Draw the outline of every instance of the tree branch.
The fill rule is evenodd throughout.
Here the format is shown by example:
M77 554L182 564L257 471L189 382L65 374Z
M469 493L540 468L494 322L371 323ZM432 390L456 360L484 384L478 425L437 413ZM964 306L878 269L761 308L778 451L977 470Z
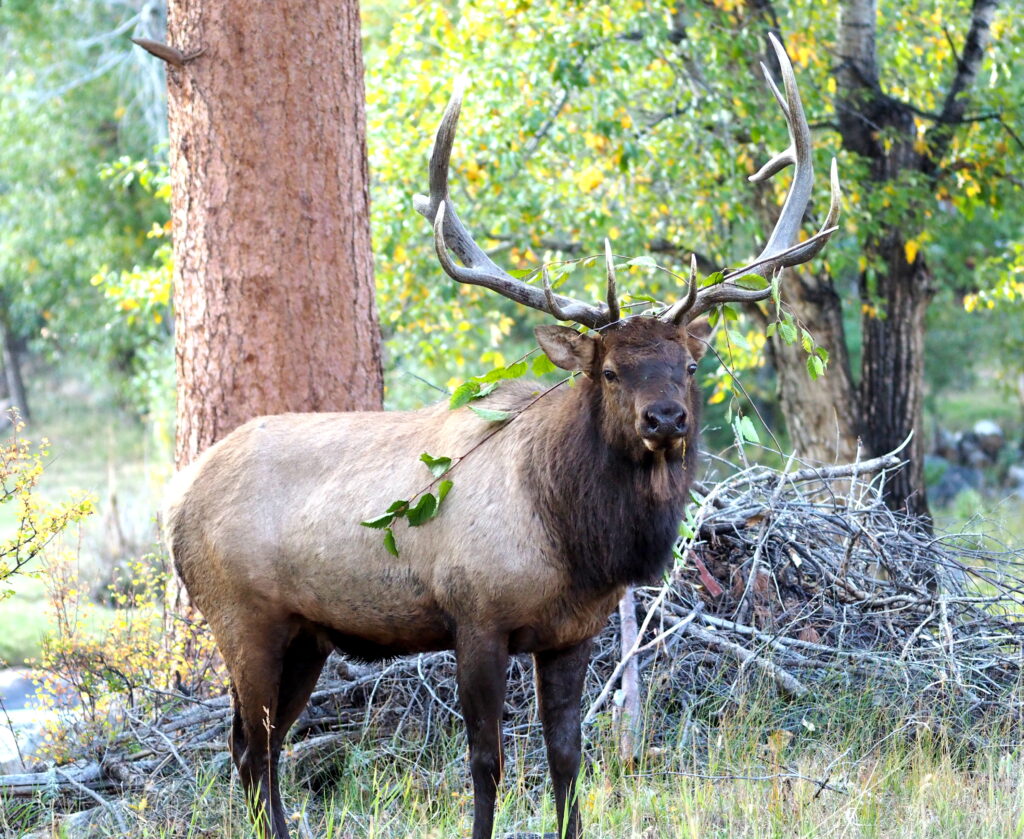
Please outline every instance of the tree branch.
M924 161L923 170L932 175L938 167L938 162L944 157L953 137L953 128L964 121L969 98L966 94L973 87L982 63L991 35L991 24L1000 0L974 0L972 6L971 21L961 56L957 56L954 49L957 70L938 119L946 128L937 132L930 144L929 152Z

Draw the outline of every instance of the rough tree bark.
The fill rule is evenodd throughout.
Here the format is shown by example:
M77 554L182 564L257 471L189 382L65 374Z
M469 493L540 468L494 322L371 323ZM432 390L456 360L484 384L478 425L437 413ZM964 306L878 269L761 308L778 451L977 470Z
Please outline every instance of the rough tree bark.
M176 459L179 467L253 415L290 411L376 409L382 404L382 374L372 272L360 24L357 0L287 0L256 4L239 0L170 0L168 14L168 42L189 60L168 64L170 141L175 249L175 292L178 398Z
M913 432L914 436L907 453L909 467L896 475L886 486L888 506L924 516L929 514L923 479L924 439L922 420L923 399L924 317L934 291L930 270L922 253L909 262L905 246L908 240L901 229L889 228L868 239L865 244L866 264L881 268L863 270L858 278L862 303L863 354L859 404L862 430L871 455L893 450ZM937 126L925 151L915 146L916 132L913 106L888 96L881 88L876 49L877 10L875 0L843 0L839 21L836 114L844 147L869 161L870 179L880 187L910 170L934 177L940 173L943 157L958 125L962 124L970 91L981 65L998 0L973 0L970 26L942 111L935 119Z

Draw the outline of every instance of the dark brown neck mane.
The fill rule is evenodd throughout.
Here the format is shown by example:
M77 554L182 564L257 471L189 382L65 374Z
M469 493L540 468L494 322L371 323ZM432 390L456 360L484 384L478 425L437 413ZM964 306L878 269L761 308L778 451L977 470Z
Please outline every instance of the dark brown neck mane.
M536 508L553 543L572 572L576 591L602 591L619 585L652 583L669 565L688 494L697 448L697 400L692 392L689 406L691 421L684 452L649 452L637 437L631 446L609 443L604 426L600 388L592 381L580 376L575 387L558 392L534 406L536 429L529 446L526 475L534 495Z

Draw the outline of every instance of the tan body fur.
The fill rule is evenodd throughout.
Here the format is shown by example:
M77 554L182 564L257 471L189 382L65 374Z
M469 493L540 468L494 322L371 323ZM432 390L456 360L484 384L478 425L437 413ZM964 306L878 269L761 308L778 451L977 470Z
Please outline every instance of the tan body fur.
M306 621L323 629L326 642L333 633L357 637L392 654L451 648L453 624L488 622L488 628L529 641L514 652L564 647L593 636L603 625L623 589L617 586L583 604L565 602L569 570L550 547L523 468L524 434L531 437L565 395L551 394L501 430L466 409L451 412L444 404L409 413L288 414L252 420L211 449L175 480L165 518L177 568L196 604L210 622L220 645L242 646L252 636L250 622ZM395 526L400 557L393 557L383 547L381 531L359 525L381 514L396 499L412 499L433 481L419 454L456 457L472 450L449 474L454 485L435 520L414 529L399 519ZM517 410L536 398L537 385L508 385L487 400L488 407ZM191 518L187 538L176 535ZM215 503L216 516L205 515Z

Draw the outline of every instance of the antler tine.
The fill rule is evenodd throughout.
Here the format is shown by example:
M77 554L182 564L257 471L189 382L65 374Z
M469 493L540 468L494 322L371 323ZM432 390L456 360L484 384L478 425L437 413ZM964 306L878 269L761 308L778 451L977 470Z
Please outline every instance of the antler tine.
M778 58L784 83L785 95L781 93L766 67L762 65L768 84L786 119L790 137L790 147L774 156L756 173L748 179L753 182L765 181L792 163L795 167L793 180L778 220L762 252L750 263L727 274L722 282L701 291L691 306L682 308L676 318L687 323L716 305L726 302L754 302L768 298L772 287L757 290L741 288L731 281L746 274L756 274L769 280L780 269L804 263L819 253L836 229L841 195L837 165L833 158L830 174L831 199L828 214L819 232L802 243L798 241L802 221L813 191L813 175L810 131L804 111L792 65L782 45L772 33L768 37Z
M696 254L691 254L690 271L688 282L688 289L686 297L676 303L661 315L661 319L678 325L684 323L686 319L684 317L693 306L697 298L697 259Z
M560 307L552 289L549 273L546 266L541 268L545 296L549 312L558 320L568 321L572 320Z
M485 287L519 303L552 315L561 320L573 321L594 329L607 325L610 321L610 310L602 305L591 305L529 285L505 272L479 247L463 224L451 203L448 185L449 164L462 102L465 81L460 77L444 113L436 135L429 166L430 196L416 195L413 200L414 208L433 224L437 255L443 271L458 282ZM458 266L448 254L449 247L464 265Z
M614 260L609 239L605 237L605 253L607 276L607 303L609 314L609 324L619 321L620 317L620 310L617 298L617 289Z

